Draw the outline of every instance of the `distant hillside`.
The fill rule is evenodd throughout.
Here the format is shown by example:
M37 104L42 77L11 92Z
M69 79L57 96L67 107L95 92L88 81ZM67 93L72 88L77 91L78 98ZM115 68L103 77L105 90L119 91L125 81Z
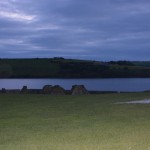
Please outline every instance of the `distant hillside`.
M0 59L0 78L125 78L136 77L134 78L141 77L150 77L150 62L140 62L118 61L113 61L107 62L93 61L83 60L67 59L55 57L56 58L48 58L40 59L36 58L32 59Z
M135 61L131 63L136 64L134 65L139 66L150 67L150 61Z

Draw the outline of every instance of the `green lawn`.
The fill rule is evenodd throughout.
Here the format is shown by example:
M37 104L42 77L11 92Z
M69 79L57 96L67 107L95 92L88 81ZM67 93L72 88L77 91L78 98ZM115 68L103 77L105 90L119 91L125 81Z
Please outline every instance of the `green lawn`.
M98 95L76 96L61 96L39 95L6 95L0 94L0 150L150 150L150 104L113 104L117 102L150 98L150 93L127 93L125 94L106 94Z

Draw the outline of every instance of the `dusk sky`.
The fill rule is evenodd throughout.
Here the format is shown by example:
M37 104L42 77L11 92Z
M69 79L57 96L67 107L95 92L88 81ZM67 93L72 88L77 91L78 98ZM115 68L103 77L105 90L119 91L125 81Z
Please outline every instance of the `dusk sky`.
M106 61L111 60L150 60L150 0L0 0L0 58L42 58L49 57L47 58L55 57L74 58Z

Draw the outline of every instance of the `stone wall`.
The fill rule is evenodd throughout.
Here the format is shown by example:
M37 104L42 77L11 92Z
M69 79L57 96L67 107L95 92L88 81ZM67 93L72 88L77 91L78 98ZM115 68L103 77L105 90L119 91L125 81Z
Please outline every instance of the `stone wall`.
M53 86L51 85L46 85L41 89L28 89L28 87L27 86L23 86L22 89L7 89L3 88L0 90L0 94L6 94L4 93L13 94L41 94L58 95L79 95L96 94L113 93L119 93L116 91L88 91L85 87L84 85L73 85L71 90L66 90L62 87L58 85Z

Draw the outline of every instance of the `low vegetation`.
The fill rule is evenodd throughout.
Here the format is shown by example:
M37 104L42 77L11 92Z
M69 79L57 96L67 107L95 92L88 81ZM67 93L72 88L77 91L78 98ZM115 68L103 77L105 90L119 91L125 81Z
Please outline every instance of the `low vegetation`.
M40 59L36 58L34 59L0 59L0 78L127 78L150 77L150 62L138 62L120 61L116 61L104 62L96 61L78 60L59 58L50 58Z
M150 115L150 104L114 104L117 102L146 99L150 98L150 93L143 93L105 94L95 95L73 96L56 96L46 95L10 94L0 94L0 149L3 150L146 150L150 149Z

